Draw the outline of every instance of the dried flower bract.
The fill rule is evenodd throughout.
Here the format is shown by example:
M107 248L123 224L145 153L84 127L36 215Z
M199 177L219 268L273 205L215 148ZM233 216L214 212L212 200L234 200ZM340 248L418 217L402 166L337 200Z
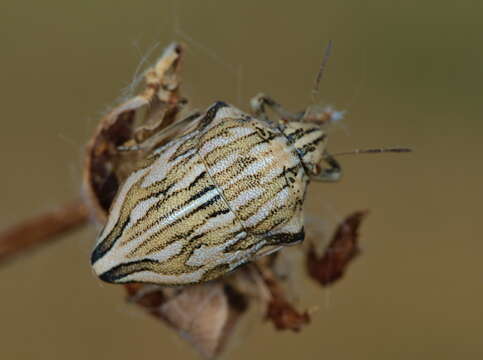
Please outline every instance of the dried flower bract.
M278 276L273 266L277 253L275 253L239 269L230 275L204 284L181 287L166 287L150 284L131 283L126 285L129 301L137 304L181 334L198 349L201 354L208 358L214 358L222 351L241 317L250 305L256 302L265 312L265 317L280 330L287 329L298 331L311 320L308 313L297 311L285 295L284 280ZM99 223L103 224L106 220L108 210L120 185L146 155L160 144L153 135L177 121L176 117L186 102L179 94L179 74L182 46L175 44L169 46L153 68L147 71L145 88L141 93L115 108L102 120L87 150L85 173L85 194ZM335 280L344 269L348 262L340 261L336 267L320 265L311 249L307 258L311 275L319 280L317 267L322 266L324 276ZM175 130L168 134L171 140L180 134ZM343 228L352 227L355 221L349 220ZM317 118L326 119L328 114L320 114ZM355 247L356 239L354 231L352 240ZM164 136L163 143L168 141Z

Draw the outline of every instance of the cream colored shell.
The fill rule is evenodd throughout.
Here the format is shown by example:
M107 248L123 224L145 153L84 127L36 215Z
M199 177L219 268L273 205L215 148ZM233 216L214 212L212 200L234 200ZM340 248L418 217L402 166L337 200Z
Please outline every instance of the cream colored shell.
M143 165L129 176L121 186L112 205L107 222L97 241L92 257L93 270L105 281L118 283L145 282L166 285L190 284L215 279L245 263L269 249L300 242L304 237L302 209L308 179L301 156L300 147L293 145L306 137L312 137L305 143L315 143L320 134L306 126L296 134L289 128L274 126L254 118L219 101L197 120L199 124L195 130L153 152Z

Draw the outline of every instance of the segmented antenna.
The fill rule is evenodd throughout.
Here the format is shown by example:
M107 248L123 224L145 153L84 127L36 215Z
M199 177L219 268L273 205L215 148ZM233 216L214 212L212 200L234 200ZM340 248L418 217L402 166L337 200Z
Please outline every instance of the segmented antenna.
M408 148L374 148L372 149L358 149L347 152L343 152L332 154L332 156L351 155L365 154L394 153L405 153L412 152L412 149Z
M320 88L320 84L324 74L326 66L327 66L329 58L330 57L333 45L333 41L329 39L329 42L325 50L324 56L321 63L320 67L314 82L314 86L312 90L312 99L315 104L316 101L316 96L318 95Z

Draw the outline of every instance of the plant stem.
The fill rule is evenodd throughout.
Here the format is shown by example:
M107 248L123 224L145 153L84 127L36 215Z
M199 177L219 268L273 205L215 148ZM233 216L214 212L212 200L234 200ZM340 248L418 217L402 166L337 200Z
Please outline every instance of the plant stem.
M71 231L87 223L89 218L88 210L86 205L81 199L77 199L46 212L21 222L1 232L0 233L0 264L3 264L17 256L34 249L41 245L47 244L66 232Z

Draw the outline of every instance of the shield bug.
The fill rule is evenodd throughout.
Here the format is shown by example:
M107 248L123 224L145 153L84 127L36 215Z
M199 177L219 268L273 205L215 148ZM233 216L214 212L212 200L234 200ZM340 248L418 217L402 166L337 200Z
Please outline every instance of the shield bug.
M152 151L134 172L129 175L119 189L110 209L106 224L99 236L91 258L93 269L102 280L114 283L141 282L165 285L180 285L197 283L215 279L256 258L304 240L303 205L309 181L337 181L342 173L339 164L326 150L327 135L324 126L342 114L328 109L315 118L306 112L291 114L267 96L260 94L251 101L252 114L245 113L223 102L217 102L204 112L192 115L155 135L160 140L175 128L183 130L180 135ZM277 120L270 119L264 111L268 105L277 115Z

